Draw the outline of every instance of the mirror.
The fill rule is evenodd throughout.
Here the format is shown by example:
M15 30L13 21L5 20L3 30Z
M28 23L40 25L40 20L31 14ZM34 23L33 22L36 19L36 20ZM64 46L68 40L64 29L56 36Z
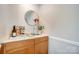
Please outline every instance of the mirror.
M38 33L38 28L39 22L39 18L38 14L34 11L32 10L30 10L26 12L24 17L26 22L29 26L33 28L32 31L31 35L32 34L33 35L37 35Z
M35 24L34 20L38 18L39 17L37 13L35 11L31 10L30 10L26 12L24 18L25 16L25 20L27 24L31 26L35 26Z

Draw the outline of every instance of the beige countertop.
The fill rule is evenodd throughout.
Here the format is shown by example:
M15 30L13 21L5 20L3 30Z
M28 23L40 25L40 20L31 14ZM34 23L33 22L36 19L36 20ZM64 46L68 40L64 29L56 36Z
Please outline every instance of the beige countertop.
M0 40L0 44L11 42L23 40L27 40L40 37L47 36L49 36L44 34L42 35L29 35L31 36L23 35L15 37L8 37L10 38Z

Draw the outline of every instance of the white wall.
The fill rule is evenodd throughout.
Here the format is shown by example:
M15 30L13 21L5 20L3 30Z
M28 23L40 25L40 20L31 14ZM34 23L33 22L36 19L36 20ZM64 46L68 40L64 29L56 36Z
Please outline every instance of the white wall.
M4 5L0 5L0 39L2 39L8 37L11 29L13 25L18 23L18 4L17 6L15 5L10 5L6 4L8 5L5 4Z
M79 5L65 5L61 4L63 5L57 5L50 4L46 5L41 5L40 10L40 14L41 20L44 24L46 28L45 30L45 34L46 32L49 36L53 36L65 39L72 41L76 41L79 42L79 25L78 27L79 23ZM69 53L67 52L71 53L71 52L69 52L71 49L72 53L75 53L76 53L77 50L78 53L77 49L79 48L74 48L77 46L70 45L67 43L63 42L63 43L60 41L59 41L52 39L53 40L49 39L49 53L54 53L52 52L61 53ZM69 48L68 50L67 47L73 47L73 49ZM72 52L74 51L75 51L76 52ZM66 49L65 47L66 45Z
M14 25L16 25L23 26L21 25L26 26L27 25L24 18L24 14L29 10L35 10L35 12L38 8L37 5L23 5L19 4L21 5L17 4L2 4L4 5L0 5L0 40L7 39L10 35L10 33L12 29L13 24ZM28 28L26 28L27 30L28 30ZM27 32L28 32L28 31L27 31Z
M45 24L46 28L46 34L47 32L50 36L51 35L64 38L71 40L78 41L79 41L78 39L79 39L78 37L79 33L79 32L78 28L79 30L78 24L79 20L78 22L79 16L78 17L79 13L79 10L78 12L79 8L78 6L79 6L79 5L46 5L42 5L40 9L40 13L41 21Z

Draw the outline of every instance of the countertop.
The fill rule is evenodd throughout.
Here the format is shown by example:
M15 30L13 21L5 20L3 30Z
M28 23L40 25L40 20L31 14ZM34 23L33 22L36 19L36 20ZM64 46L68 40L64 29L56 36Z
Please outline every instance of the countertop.
M11 42L23 40L27 40L40 37L47 36L49 36L44 34L42 35L29 35L31 36L23 35L15 37L10 37L6 39L0 40L0 44Z

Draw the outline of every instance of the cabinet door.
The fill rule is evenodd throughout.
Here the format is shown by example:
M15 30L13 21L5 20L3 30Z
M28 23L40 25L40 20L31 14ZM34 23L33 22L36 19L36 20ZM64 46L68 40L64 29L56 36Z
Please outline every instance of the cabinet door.
M2 53L1 50L1 44L0 47L0 55Z
M2 48L0 44L0 53L1 55L2 53L2 49L1 48Z
M1 44L0 49L0 54L4 54L5 52L5 44Z
M34 40L22 40L24 41L11 42L6 44L6 49L5 47L6 51L5 53L8 54L34 54Z
M48 52L48 37L46 36L47 37L42 37L35 39L35 54L47 54Z

